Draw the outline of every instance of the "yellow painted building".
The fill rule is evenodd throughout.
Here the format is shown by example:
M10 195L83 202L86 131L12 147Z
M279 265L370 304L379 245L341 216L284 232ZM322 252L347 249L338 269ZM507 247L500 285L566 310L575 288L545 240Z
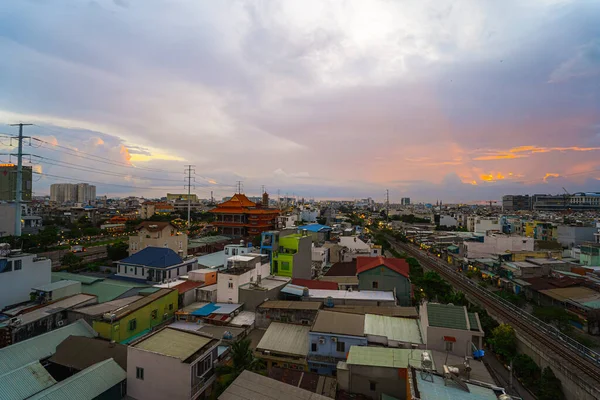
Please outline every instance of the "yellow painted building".
M127 342L132 338L148 332L153 328L171 319L178 308L178 291L173 289L159 289L159 290L121 308L104 314L101 320L93 321L93 327L98 333L100 337L120 343Z
M515 262L519 261L526 261L527 258L547 258L550 256L551 258L562 259L562 250L541 250L539 251L524 251L512 252L510 260L505 260Z
M557 240L558 235L557 231L557 227L548 222L540 221L529 221L524 223L524 236L540 240Z

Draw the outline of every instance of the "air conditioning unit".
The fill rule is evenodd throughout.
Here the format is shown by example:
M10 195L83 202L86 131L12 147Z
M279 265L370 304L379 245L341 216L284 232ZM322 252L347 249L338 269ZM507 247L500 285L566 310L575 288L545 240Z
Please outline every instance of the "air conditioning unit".
M61 321L57 321L57 325L58 327L62 327L65 323L65 321L63 320L59 320Z
M332 342L335 342L333 343L337 342L338 338L337 340L337 337L333 337L331 338Z
M320 337L319 340L319 344L325 344L325 339L324 337Z

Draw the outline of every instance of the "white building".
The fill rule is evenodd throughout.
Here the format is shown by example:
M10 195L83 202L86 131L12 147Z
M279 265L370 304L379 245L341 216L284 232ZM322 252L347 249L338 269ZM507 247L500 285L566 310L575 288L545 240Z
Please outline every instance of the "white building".
M382 250L381 246L372 244L371 242L366 243L357 236L341 236L340 238L339 245L345 247L342 257L342 262L348 262L353 260L358 256L369 256L373 257L382 256Z
M297 225L298 220L299 222L299 216L296 214L293 214L289 215L282 215L278 217L278 229L295 228Z
M484 238L484 242L476 242L468 241L464 242L465 257L472 258L484 258L489 256L507 252L522 251L534 251L534 240L535 239L517 235L508 235L497 233L489 233Z
M459 225L457 219L451 216L447 215L440 215L440 219L439 226L453 227L457 227Z
M51 281L51 260L32 254L26 254L15 252L11 253L8 245L0 245L0 309L10 305L30 300L30 295L32 288L49 284Z
M245 243L242 239L239 244L229 244L224 247L224 259L223 264L226 268L229 258L233 256L242 255L248 254L254 252L254 247L245 245Z
M88 204L96 199L96 186L85 183L79 183L75 184L69 183L58 183L56 184L52 184L50 188L50 197L51 201L61 204L66 202Z
M217 282L217 302L224 303L239 303L239 287L251 283L260 283L262 278L267 277L270 273L270 263L267 255L252 253L229 257L226 264L226 269L218 273Z
M304 222L308 222L315 223L317 222L317 218L320 214L320 210L312 207L308 207L306 206L300 210L300 220Z
M485 234L488 231L502 231L502 228L499 222L498 218L491 218L475 217L473 232L477 233L481 233Z
M182 275L186 275L191 271L198 269L198 261L196 257L182 258L170 248L156 247L148 247L122 260L118 261L117 266L117 275L125 277L137 279L141 281L159 282L162 283L177 279Z

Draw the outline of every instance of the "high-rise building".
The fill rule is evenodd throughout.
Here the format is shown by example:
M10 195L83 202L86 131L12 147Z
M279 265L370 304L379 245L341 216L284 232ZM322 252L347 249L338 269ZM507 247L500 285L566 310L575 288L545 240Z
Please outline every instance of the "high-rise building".
M502 197L502 207L504 211L511 211L530 210L532 206L532 198L528 195L506 195Z
M59 183L57 184L52 184L50 188L50 193L51 201L61 204L66 203L82 203L87 204L96 199L96 188L94 185L90 185L86 183L70 184L72 183Z
M412 204L410 202L410 198L406 197L402 198L401 199L401 205L408 205Z
M0 164L0 201L16 201L17 166L13 164ZM23 166L22 173L23 174L22 181L22 199L26 201L31 200L32 194L32 168L29 166Z

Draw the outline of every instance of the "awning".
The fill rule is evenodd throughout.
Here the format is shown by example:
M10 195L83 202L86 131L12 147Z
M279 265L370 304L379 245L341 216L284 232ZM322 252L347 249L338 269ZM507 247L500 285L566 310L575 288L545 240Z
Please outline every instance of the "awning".
M456 338L454 337L449 336L445 336L443 337L445 342L456 342Z

